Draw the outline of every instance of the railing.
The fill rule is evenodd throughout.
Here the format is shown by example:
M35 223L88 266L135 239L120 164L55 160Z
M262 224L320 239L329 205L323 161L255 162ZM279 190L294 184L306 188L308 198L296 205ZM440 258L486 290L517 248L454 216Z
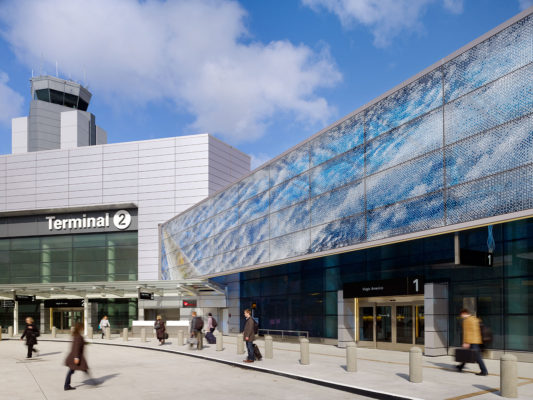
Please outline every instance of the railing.
M279 335L281 336L281 340L283 340L285 336L299 336L297 337L305 336L308 340L309 338L309 331L287 330L265 329L259 329L257 333L265 335L263 334L269 335L272 333L276 334L274 335Z

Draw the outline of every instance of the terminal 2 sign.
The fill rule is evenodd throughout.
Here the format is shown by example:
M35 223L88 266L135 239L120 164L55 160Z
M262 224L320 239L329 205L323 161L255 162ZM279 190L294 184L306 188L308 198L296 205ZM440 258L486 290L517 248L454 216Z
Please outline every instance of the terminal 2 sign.
M56 230L77 229L106 228L110 227L110 213L108 212L100 216L92 216L88 217L83 213L81 217L75 218L56 218L56 216L47 216L45 217L48 222L48 229L51 231ZM130 226L132 219L131 214L126 210L118 210L113 217L113 224L117 229L122 230L126 229Z

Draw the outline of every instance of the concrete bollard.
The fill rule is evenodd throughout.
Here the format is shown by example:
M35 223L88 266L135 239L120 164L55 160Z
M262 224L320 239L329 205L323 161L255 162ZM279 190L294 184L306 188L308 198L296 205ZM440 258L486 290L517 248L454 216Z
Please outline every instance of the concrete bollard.
M412 347L409 352L409 381L415 383L421 383L423 379L422 368L422 350L417 347Z
M105 338L109 340L111 336L111 334L110 327L106 327L105 330Z
M305 338L301 338L300 341L300 348L301 356L300 363L303 365L309 365L310 363L309 350L309 340Z
M517 385L517 359L515 355L509 354L504 354L500 360L500 392L502 397L511 398L518 398Z
M265 337L265 358L268 359L273 359L273 340L272 336L268 335L266 336Z
M346 360L347 372L357 372L357 347L355 342L349 342L346 346Z
M141 342L146 342L146 330L145 328L141 328L140 334Z
M237 343L237 354L244 354L245 351L244 348L243 334L242 333L238 333L236 337Z
M123 341L128 341L128 328L123 328Z
M177 333L177 338L179 347L184 345L184 331L181 329L179 329Z
M57 334L57 329L56 327L52 327L52 329L51 333L53 338L56 338Z
M13 326L9 326L8 329L8 337L13 337Z
M91 326L90 325L87 329L87 338L89 339L93 339L93 327Z
M217 330L216 341L216 351L222 351L223 349L223 337L222 332L218 331Z

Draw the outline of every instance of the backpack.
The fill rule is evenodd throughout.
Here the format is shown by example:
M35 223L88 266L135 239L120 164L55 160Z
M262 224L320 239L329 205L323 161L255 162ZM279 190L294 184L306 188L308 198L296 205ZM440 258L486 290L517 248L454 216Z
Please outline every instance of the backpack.
M199 331L203 328L204 324L202 318L199 317L195 317L194 325L194 329L198 331Z
M215 318L213 316L212 319L212 327L215 328L217 327L217 322Z

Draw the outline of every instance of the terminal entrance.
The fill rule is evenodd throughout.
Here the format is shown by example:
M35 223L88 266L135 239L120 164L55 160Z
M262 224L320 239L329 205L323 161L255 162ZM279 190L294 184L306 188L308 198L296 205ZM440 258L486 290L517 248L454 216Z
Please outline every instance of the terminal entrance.
M359 347L368 347L382 349L408 351L413 345L424 346L424 303L423 296L399 296L397 297L389 297L356 299L357 309L358 343Z
M75 308L50 308L50 326L56 328L59 333L69 333L76 323L84 323L84 309L77 307Z

